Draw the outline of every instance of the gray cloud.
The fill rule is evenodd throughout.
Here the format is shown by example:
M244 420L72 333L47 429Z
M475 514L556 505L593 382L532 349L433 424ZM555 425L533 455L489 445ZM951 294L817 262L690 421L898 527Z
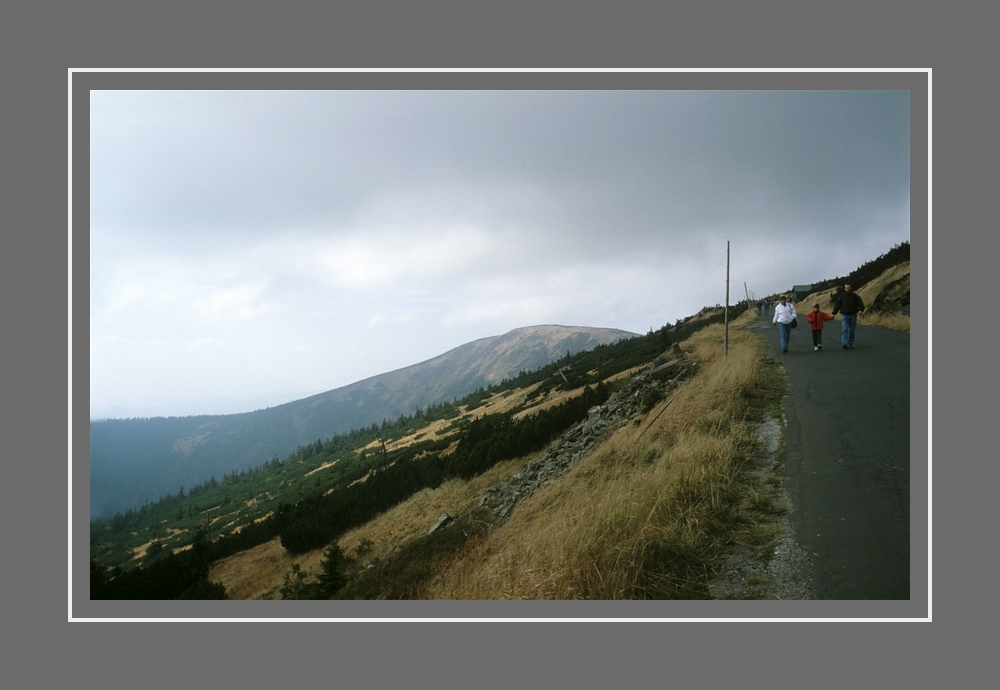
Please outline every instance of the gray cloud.
M841 275L909 237L909 105L907 92L415 91L383 92L136 92L96 92L92 95L91 258L92 411L118 405L140 410L162 402L324 390L434 356L465 341L540 322L613 327L642 332L724 299L725 243L733 240L733 280L760 293L785 289L793 283Z

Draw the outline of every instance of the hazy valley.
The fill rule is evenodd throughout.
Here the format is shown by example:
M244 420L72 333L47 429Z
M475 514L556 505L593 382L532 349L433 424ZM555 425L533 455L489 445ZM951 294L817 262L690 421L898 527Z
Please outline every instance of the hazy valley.
M543 325L516 329L508 333L467 343L430 360L316 395L261 410L242 414L104 420L91 422L91 519L106 517L211 479L290 454L300 445L407 415L421 408L461 398L471 392L539 368L559 358L637 334L611 329Z

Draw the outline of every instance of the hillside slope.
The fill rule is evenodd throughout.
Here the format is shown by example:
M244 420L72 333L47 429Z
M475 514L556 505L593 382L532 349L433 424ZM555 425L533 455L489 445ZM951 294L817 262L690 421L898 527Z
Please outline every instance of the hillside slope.
M730 311L727 355L719 310L711 309L645 336L595 350L544 369L545 379L522 377L434 422L407 420L395 431L378 430L387 437L388 467L377 468L379 442L343 450L319 443L254 476L228 477L220 487L172 500L142 516L122 516L122 523L92 526L91 554L99 560L124 538L134 561L145 560L151 543L184 554L196 524L207 524L212 545L208 580L230 598L329 598L316 588L330 546L339 545L348 582L337 598L546 599L786 598L810 598L793 588L779 591L758 566L795 567L787 523L788 506L778 459L760 459L760 431L781 417L785 380L777 364L767 356L766 341L746 326L761 320L744 303ZM576 396L583 398L596 382L603 402L577 405L583 412L570 424L550 423L566 431L542 451L538 447L515 456L493 452L527 435L533 414ZM456 472L417 485L356 519L363 491L380 496L440 464L494 454L497 461L484 471ZM891 294L898 304L909 301L906 260L859 284L874 295ZM320 539L292 541L293 531L339 523ZM232 537L261 527L259 536L236 548L218 548ZM640 349L645 357L603 365L616 351ZM710 581L721 573L728 575L724 592ZM456 528L438 528L447 512ZM690 376L682 376L677 363L692 364ZM343 489L346 501L327 499ZM576 382L586 372L586 388Z
M99 421L91 422L91 519L100 518L195 484L287 455L303 444L412 413L416 408L441 403L555 361L561 356L636 335L616 329L540 325L516 329L505 334L473 341L426 361L307 398L244 414Z
M795 295L791 288L787 292L800 314L810 311L817 302L825 312L832 312L834 302L846 282L851 281L854 290L864 301L867 308L858 323L880 326L909 333L910 297L910 244L904 241L876 259L864 264L847 276L824 280L811 286L811 292L806 295ZM773 303L777 296L772 296Z
M766 367L754 340L738 329L744 318L733 324L729 365L722 358L722 325L713 322L685 343L604 381L612 393L541 451L504 461L468 480L451 480L419 492L338 538L348 582L337 599L577 599L700 598L709 596L703 575L721 565L735 542L765 551L772 549L781 511L771 500L763 477L750 478L744 455L757 422L780 400L781 386L773 365ZM288 550L284 539L276 539L212 563L208 579L223 585L229 598L311 598L327 548ZM530 388L510 391L511 400L532 400ZM735 539L718 540L719 533L737 534ZM733 385L746 389L746 394L732 395ZM681 337L688 329L672 331Z

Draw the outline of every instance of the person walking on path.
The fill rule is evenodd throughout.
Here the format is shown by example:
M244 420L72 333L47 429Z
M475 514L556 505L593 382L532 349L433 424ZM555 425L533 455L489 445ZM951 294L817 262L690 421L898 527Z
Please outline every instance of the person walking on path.
M782 352L787 353L789 344L790 332L793 327L797 315L794 306L788 302L785 295L779 296L779 302L776 306L772 323L778 326L781 339Z
M834 303L832 315L842 314L842 347L846 350L854 347L855 333L858 315L864 313L865 306L860 296L852 292L852 286L849 282L845 284L843 292L839 293Z
M763 305L763 301L759 299L756 305L757 307L757 315L760 316L761 314L761 310Z
M765 316L769 315L769 311L771 304L770 300L766 298L764 300L764 314Z
M814 347L814 351L822 351L822 332L825 322L833 318L831 315L821 311L819 303L813 304L813 311L806 315L807 320L811 325L811 329Z

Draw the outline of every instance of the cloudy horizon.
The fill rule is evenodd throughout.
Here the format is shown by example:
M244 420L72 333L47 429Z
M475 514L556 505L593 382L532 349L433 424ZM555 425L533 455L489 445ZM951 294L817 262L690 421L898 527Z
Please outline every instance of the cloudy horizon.
M909 96L904 91L96 91L91 93L90 361L92 418L243 412L315 394L430 359L464 343L538 323L611 328L643 333L725 300L726 242L732 242L730 303L743 298L743 284L757 295L847 273L909 238Z

